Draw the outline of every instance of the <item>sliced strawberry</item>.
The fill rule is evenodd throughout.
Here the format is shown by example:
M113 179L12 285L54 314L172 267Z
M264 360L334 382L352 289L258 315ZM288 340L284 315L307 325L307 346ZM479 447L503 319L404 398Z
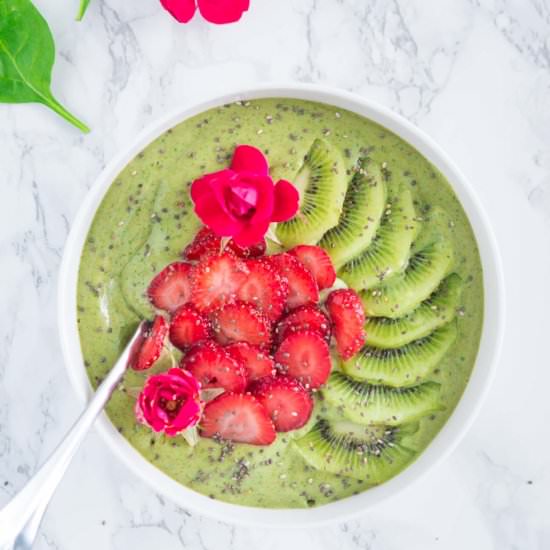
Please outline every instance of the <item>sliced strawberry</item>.
M154 278L150 284L147 292L149 299L155 307L171 312L175 311L179 307L188 302L191 297L191 277L192 265L186 262L174 262L166 267L159 273Z
M242 258L256 258L264 255L266 250L266 242L264 238L259 243L246 247L241 246L236 244L233 240L229 241L228 248L234 252L238 256Z
M228 345L224 348L233 358L242 364L247 372L248 381L258 380L257 379L274 375L275 371L275 364L272 358L258 347L244 342L236 342Z
M210 256L201 261L193 270L192 302L200 312L211 311L220 307L227 303L235 302L237 292L246 279L248 271L244 262L228 253Z
M319 300L319 294L317 285L311 274L297 258L287 253L283 253L267 257L277 267L281 275L288 281L289 291L286 306L289 310L311 303L317 303Z
M168 324L164 317L158 315L153 321L146 324L139 338L133 346L128 364L133 370L144 370L150 368L159 358L162 352L168 333Z
M265 408L272 420L277 432L286 432L297 429L305 425L310 418L313 408L313 401L308 391L305 390L301 383L294 379L286 376L279 376L260 380L253 384L251 392Z
M316 282L319 289L323 289L332 287L336 278L336 273L330 257L325 250L320 247L311 245L300 245L291 249L288 253L294 256L301 262L312 275Z
M183 350L199 342L207 339L211 337L211 326L208 317L198 312L192 304L186 304L177 309L171 320L169 334L171 343L176 347Z
M189 260L199 260L207 255L213 254L217 254L221 252L221 238L216 235L207 227L204 227L199 230L194 239L185 249L182 255Z
M328 342L330 341L331 331L331 326L330 321L326 315L315 305L304 305L292 311L278 323L274 332L277 343L282 342L289 334L306 330L310 330L318 333Z
M207 227L203 227L197 234L192 242L186 248L183 253L184 257L190 260L199 260L208 255L217 254L221 253L221 245L222 241L220 237L214 233ZM267 243L263 240L257 244L249 247L242 247L231 241L227 244L227 248L240 258L252 258L262 256L265 252Z
M350 289L342 289L331 292L326 301L326 306L333 325L334 336L338 353L343 359L348 359L354 356L361 348L364 344L365 340L364 323L365 325L365 312L360 298L356 292Z
M238 291L237 296L240 301L252 304L257 309L273 321L278 319L283 312L286 302L288 294L288 282L280 275L278 270L272 263L259 259L245 262L249 271L245 281Z
M328 343L318 333L311 331L303 331L291 334L283 341L276 352L274 357L277 367L284 373L301 381L307 389L316 389L327 381L332 367Z
M248 382L244 367L234 359L220 346L214 342L210 341L205 341L194 346L183 358L180 367L191 372L200 383L202 389L217 388L223 388L228 391L237 392L243 392Z
M232 342L238 342L242 341L262 347L268 347L271 342L271 326L269 320L250 304L238 302L233 304L227 304L222 308L212 313L211 317L214 334L214 338L221 344L228 344Z
M224 393L206 404L200 425L200 429L202 437L216 438L255 445L270 445L276 438L276 433L272 422L263 406L250 394Z

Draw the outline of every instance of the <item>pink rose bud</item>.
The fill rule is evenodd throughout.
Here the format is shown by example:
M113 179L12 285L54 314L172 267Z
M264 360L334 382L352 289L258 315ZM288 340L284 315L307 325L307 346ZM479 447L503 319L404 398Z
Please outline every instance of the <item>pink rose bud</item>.
M179 368L172 368L166 372L150 376L146 381L136 403L135 410L136 417L139 422L148 426L155 432L164 433L169 436L174 436L197 424L201 416L203 405L200 399L200 385L193 375L186 371Z

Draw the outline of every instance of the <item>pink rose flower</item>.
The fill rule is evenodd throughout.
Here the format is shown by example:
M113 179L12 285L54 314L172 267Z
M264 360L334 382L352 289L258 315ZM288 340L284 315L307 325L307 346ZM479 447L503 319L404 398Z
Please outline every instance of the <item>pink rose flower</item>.
M201 416L203 405L200 399L200 384L192 374L179 368L172 368L166 372L151 376L147 379L143 388L138 397L135 408L136 417L138 421L150 427L153 431L164 433L169 436L174 436L197 424Z
M216 235L223 237L231 237L238 246L251 246L261 241L268 229L270 223L288 220L297 212L299 195L295 187L287 180L279 180L275 185L269 174L267 160L261 151L249 145L238 145L235 150L230 168L206 175L194 181L191 187L191 196L195 206L195 213Z
M195 13L197 5L202 16L208 21L212 23L221 24L236 22L240 19L244 11L247 11L249 7L249 0L161 0L162 6L173 15L176 20L182 23L185 23L191 20Z

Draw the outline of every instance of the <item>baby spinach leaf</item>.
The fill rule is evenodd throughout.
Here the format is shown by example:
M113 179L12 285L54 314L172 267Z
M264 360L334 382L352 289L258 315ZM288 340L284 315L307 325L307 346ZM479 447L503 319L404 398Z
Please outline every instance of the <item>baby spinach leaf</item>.
M55 58L55 46L48 24L30 0L0 0L0 103L42 103L84 132L89 132L88 127L65 109L54 97L50 89L51 74Z
M81 21L85 14L90 2L90 0L80 0L79 13L78 11L77 17L77 21Z

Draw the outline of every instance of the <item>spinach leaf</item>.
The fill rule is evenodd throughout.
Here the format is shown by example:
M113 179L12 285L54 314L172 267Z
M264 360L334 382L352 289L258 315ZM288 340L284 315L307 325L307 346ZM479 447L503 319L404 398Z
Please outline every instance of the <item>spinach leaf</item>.
M90 2L90 0L80 0L79 13L78 11L77 17L77 21L81 21L85 14Z
M84 132L89 132L88 127L65 109L54 97L50 89L51 73L55 58L55 46L48 24L30 0L0 0L0 103L41 103L50 108Z

